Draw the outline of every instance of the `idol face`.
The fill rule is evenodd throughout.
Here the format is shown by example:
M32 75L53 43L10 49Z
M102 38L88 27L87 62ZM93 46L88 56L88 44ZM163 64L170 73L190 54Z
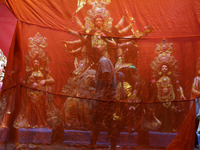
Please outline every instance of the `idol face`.
M162 65L161 67L161 71L164 73L166 73L168 70L168 66L166 65Z
M104 20L100 17L99 17L95 19L94 23L97 28L99 28L103 26L104 22Z
M34 60L33 65L35 69L39 68L40 62L39 64L39 60Z
M168 94L169 93L169 89L166 87L165 86L162 90L163 95L164 94Z

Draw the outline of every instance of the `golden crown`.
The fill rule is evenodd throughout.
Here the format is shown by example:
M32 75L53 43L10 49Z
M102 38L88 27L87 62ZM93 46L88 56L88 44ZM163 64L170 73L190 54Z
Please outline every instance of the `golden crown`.
M154 71L153 75L156 76L157 76L160 71L160 67L164 64L165 64L169 67L169 71L172 72L169 74L174 75L176 75L177 65L177 61L174 56L171 56L171 53L173 53L173 43L168 43L167 40L163 39L160 44L156 44L156 48L155 53L159 55L156 57L155 57L154 61L152 61L150 65L151 67Z
M40 33L38 31L34 37L29 37L29 42L28 46L32 48L34 47L37 48L35 47L40 48L38 47L43 48L47 47L47 45L48 45L46 41L46 37L42 37Z
M2 50L0 48L0 61L4 63L4 65L5 67L7 63L7 59L5 55L4 55Z
M108 4L112 1L110 0L88 0L87 3L91 5L94 5L96 3Z
M104 22L103 29L107 31L110 31L112 27L112 23L113 19L110 16L110 12L106 9L105 5L108 4L109 4L110 1L106 0L93 0L93 1L89 3L93 6L92 9L88 10L87 15L85 18L85 28L88 30L94 29L95 25L94 24L94 19L98 16L102 18L103 18Z
M4 76L4 71L2 71L2 67L3 69L5 67L7 63L7 59L5 55L4 55L2 50L0 48L0 63L1 61L0 65L1 63L0 69L1 67L0 76L0 82L3 80Z
M46 41L46 37L42 37L40 33L38 31L34 37L30 37L28 38L29 42L28 46L32 49L28 52L34 57L34 56L39 54L40 56L43 52L43 48L47 47L48 45Z
M159 54L164 53L164 52L169 54L173 53L173 43L168 43L166 39L163 39L160 44L156 44L156 46L155 53Z
M48 46L48 45L46 41L46 37L42 37L40 33L38 31L34 37L30 37L28 38L29 42L28 45L31 49L29 50L27 55L26 56L26 71L30 71L32 67L32 61L34 61L34 59L40 59L42 68L48 70L48 66L46 64L50 63L49 62L49 56L48 56L46 51L45 51L42 49Z

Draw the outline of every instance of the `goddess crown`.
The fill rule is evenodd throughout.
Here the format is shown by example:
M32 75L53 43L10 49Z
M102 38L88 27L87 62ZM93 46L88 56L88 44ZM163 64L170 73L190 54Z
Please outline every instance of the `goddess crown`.
M168 66L169 68L168 74L170 75L174 75L174 76L176 75L177 65L177 60L174 58L175 57L170 55L172 54L174 49L173 48L173 43L168 43L166 39L163 39L160 44L156 44L156 46L155 53L159 55L156 57L155 58L150 65L151 67L154 71L153 76L155 77L161 73L160 70L161 66L164 64Z
M48 46L46 45L48 45L46 41L46 37L42 37L40 33L38 31L34 37L29 37L29 42L28 46L32 48L33 47L39 47L44 48Z
M29 42L28 46L31 48L31 51L29 51L30 55L32 55L34 57L35 55L42 54L43 52L43 48L47 47L48 45L46 41L46 37L42 37L40 33L38 31L34 37L30 37L28 38Z
M96 3L108 4L112 1L110 0L88 0L88 4L92 5Z
M106 9L106 5L110 3L112 1L110 0L88 0L88 4L92 5L92 9L88 10L87 15L85 18L85 26L86 30L90 31L90 30L95 28L94 21L94 19L98 16L99 16L104 19L104 24L102 28L107 31L110 32L112 27L112 23L113 19L110 16L110 12Z
M36 57L38 59L42 62L40 62L42 69L48 70L48 66L47 65L49 62L49 58L46 51L43 50L43 48L47 47L46 37L42 37L40 33L38 31L34 37L30 37L28 38L29 42L28 46L32 49L30 50L29 50L27 55L26 58L26 71L30 71L32 68L32 63Z
M0 48L0 63L1 61L0 66L1 64L0 69L1 67L0 76L0 81L2 81L4 77L4 71L2 71L2 67L3 69L5 67L7 63L7 59L5 55L4 55L2 50Z
M166 52L164 53L169 53L169 54L173 53L173 43L168 43L166 39L163 39L160 44L156 44L155 54L156 52L156 54L160 54Z
M7 63L7 59L5 55L4 55L2 50L0 48L0 61L4 63L4 65L5 67Z

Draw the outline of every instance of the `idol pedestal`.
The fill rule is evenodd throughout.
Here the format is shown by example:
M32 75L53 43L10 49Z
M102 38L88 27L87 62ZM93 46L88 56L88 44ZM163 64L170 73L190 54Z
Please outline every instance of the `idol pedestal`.
M0 142L1 144L7 142L9 137L9 133L10 129L5 127L6 128L0 128Z
M46 128L20 128L18 131L18 142L22 144L26 144L30 143L37 144L51 144L52 138L51 139L52 135L52 129Z
M90 131L86 131L72 130L65 130L64 137L64 144L72 146L77 145L88 145L90 144L91 136L90 138L91 133ZM124 146L137 146L137 133L134 133L120 132L120 135L118 140L117 145ZM110 144L108 134L107 132L101 132L98 139L97 144L96 142L97 147L108 147Z
M155 132L149 131L149 146L153 147L157 147L164 148L168 146L173 140L177 134L178 133L169 133Z
M36 128L32 129L20 128L18 131L18 142L22 144L31 144L29 143L36 144L52 144L52 129L46 128ZM65 130L64 133L64 137L63 144L70 146L87 146L90 144L91 136L91 131L71 130ZM170 144L177 134L178 133L165 133L149 131L149 146L152 147L157 147L164 148L168 146ZM120 132L120 135L118 139L117 144L121 147L135 147L139 144L137 144L138 133L136 132L132 133L124 132ZM110 144L107 132L101 132L98 139L97 143L97 147L108 147ZM5 134L0 134L3 135L1 141L6 141L6 133L8 133L4 130Z

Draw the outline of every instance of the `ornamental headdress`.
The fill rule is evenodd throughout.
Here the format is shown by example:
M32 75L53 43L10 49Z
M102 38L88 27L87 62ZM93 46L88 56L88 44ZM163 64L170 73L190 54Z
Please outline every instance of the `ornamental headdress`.
M29 37L28 41L29 39L29 44L27 45L31 48L30 52L31 50L32 55L35 55L42 52L44 47L45 49L48 45L46 41L46 37L42 37L40 33L38 31L34 37Z
M7 59L5 55L4 55L2 50L0 48L0 64L3 69L7 64ZM0 74L0 81L2 81L4 77L4 71L1 71Z
M5 55L4 55L2 50L0 48L0 61L3 62L3 63L5 67L7 63L7 59Z
M163 65L165 65L169 68L168 69L167 75L171 75L176 76L177 65L177 61L174 56L171 56L171 53L172 55L174 49L173 48L173 43L168 43L166 39L163 39L160 44L156 44L156 46L155 53L159 55L156 57L155 58L150 65L153 70L154 70L153 75L155 77L159 76L157 75L162 75L162 74L161 70L160 70Z
M41 70L45 70L48 71L49 69L47 64L49 63L49 58L46 51L42 50L47 47L46 37L42 37L40 33L39 32L33 37L29 37L29 42L28 46L31 48L28 52L27 56L26 57L26 71L28 72L32 70L33 70L33 64L34 60L38 60L40 64L40 68Z
M112 23L113 19L110 16L110 12L106 9L106 5L107 5L112 1L110 0L88 0L87 4L92 5L92 9L88 10L87 15L85 18L85 27L87 32L91 31L90 30L95 28L94 21L97 17L101 17L104 21L103 27L102 28L107 31L110 32L112 27Z

